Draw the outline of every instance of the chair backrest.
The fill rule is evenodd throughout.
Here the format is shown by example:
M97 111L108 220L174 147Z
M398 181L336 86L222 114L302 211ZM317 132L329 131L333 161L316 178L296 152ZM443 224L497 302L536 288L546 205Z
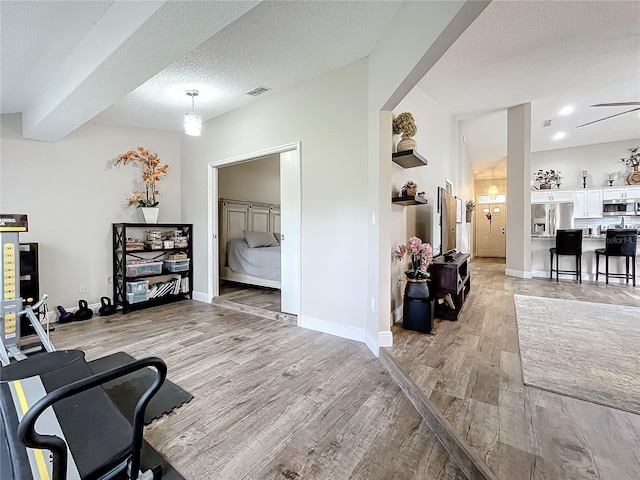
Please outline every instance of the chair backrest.
M636 254L638 233L636 229L608 229L606 235L606 242L605 251L607 255L622 256L632 256Z
M583 231L580 229L563 229L561 230L557 230L556 235L556 251L558 255L582 255L582 247Z

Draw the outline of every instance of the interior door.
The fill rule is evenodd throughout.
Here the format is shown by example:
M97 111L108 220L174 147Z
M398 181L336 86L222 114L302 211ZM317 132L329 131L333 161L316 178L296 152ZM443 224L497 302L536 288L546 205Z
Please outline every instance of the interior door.
M482 257L487 257L506 258L506 204L501 203L495 204L482 204L479 206L480 212L479 212L476 230L477 238L477 256Z
M281 209L280 213L281 231L281 308L283 313L300 314L300 273L300 171L297 151L287 151L280 154L281 196Z

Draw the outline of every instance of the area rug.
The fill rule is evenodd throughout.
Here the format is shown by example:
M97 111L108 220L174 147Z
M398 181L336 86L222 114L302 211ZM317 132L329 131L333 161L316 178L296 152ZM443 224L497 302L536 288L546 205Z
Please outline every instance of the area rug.
M514 296L523 378L526 385L631 412L640 415L640 308L614 305L518 295Z

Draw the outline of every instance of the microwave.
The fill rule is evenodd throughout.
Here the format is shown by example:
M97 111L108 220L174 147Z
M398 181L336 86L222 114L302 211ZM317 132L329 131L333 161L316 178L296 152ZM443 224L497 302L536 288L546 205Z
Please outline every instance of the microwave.
M640 215L640 202L635 200L623 199L618 200L604 200L603 205L603 216L619 216L626 215L630 216L635 215Z

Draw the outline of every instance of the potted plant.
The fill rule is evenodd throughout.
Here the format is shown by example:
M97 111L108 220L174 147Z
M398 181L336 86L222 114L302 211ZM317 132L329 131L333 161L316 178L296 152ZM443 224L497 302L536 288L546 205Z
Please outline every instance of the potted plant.
M431 296L428 285L430 275L428 269L433 259L433 252L431 244L422 241L419 237L413 236L406 245L401 244L395 252L395 258L402 261L406 256L410 258L409 267L405 272L407 283L404 293L403 302L403 328L418 331L429 334L433 326L433 311L435 298Z
M397 146L397 152L411 150L416 148L416 142L411 137L415 136L417 132L417 127L414 118L410 112L403 112L393 119L393 133L395 134L402 135L402 139Z
M539 185L539 189L549 189L555 186L559 187L562 179L560 174L561 172L553 169L547 170L539 169L534 175L534 179Z
M134 190L132 195L126 202L128 206L136 205L137 209L141 207L146 223L157 223L159 201L157 197L161 194L157 189L157 183L163 179L167 174L170 168L168 164L161 165L161 161L156 153L150 153L148 149L140 146L135 150L131 150L117 157L114 164L117 167L129 163L136 163L140 165L141 171L141 179L144 185L144 190Z
M405 183L405 184L402 188L402 196L415 196L417 193L418 185L412 181L409 181Z

